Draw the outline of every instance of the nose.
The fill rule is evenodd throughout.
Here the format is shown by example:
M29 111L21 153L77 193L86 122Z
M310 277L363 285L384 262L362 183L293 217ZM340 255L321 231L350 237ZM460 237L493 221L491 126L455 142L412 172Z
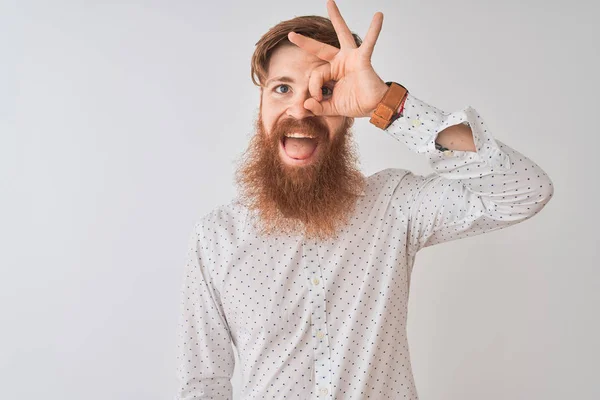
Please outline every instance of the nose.
M307 99L311 97L309 90L307 89L303 91L298 93L293 99L286 112L287 115L296 119L302 119L307 117L316 116L312 112L304 107L304 103Z

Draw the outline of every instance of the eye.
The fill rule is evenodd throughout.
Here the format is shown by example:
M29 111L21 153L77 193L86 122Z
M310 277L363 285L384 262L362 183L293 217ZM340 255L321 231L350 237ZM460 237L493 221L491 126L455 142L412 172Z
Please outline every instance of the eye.
M277 93L280 94L284 94L288 92L289 91L289 86L290 85L282 84L281 85L277 85L273 90ZM280 87L284 87L288 88L287 90L286 90L282 93L277 91L278 87L279 89Z
M323 86L322 88L322 92L323 96L333 95L333 88L331 88L327 86ZM330 93L328 94L327 92L329 89Z
M274 87L273 91L279 94L285 94L289 92L290 88L290 86L286 84L281 84ZM333 89L328 86L323 86L322 89L321 87L323 96L331 96L333 93ZM287 88L282 92L278 91L279 88Z

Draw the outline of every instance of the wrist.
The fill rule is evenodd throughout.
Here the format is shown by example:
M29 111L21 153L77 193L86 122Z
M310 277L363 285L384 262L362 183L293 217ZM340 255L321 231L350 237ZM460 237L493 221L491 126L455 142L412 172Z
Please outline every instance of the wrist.
M403 99L399 105L396 111L396 116L400 116L402 115L404 110L404 106L406 102L408 96L408 92L407 94Z
M366 117L371 117L377 106L382 100L386 93L389 89L389 86L383 81L382 81L377 85L377 89L375 91L376 95L374 96L377 100L377 101L373 107L368 112L365 116Z
M391 81L384 84L388 87L383 97L372 112L370 122L379 128L384 130L391 125L392 122L402 114L398 113L403 109L403 104L408 95L408 90L402 85L396 82Z

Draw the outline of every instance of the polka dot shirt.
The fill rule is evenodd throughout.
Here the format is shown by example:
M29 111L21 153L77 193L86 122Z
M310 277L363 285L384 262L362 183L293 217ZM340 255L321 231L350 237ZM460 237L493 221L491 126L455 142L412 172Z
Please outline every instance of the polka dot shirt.
M546 173L530 159L494 138L480 115L471 107L448 114L409 94L402 115L384 131L414 151L426 155L434 172L422 177L404 169L390 168L371 175L348 225L333 240L321 241L290 235L275 239L258 236L249 220L250 214L236 199L215 209L197 221L190 236L188 256L183 278L178 333L177 399L232 399L231 379L234 369L234 348L238 353L243 380L240 399L328 399L333 400L392 399L418 400L418 395L412 373L406 327L410 280L416 253L425 247L504 228L528 219L538 213L553 196L553 185ZM477 151L437 150L435 144L436 135L446 127L464 122L471 127Z

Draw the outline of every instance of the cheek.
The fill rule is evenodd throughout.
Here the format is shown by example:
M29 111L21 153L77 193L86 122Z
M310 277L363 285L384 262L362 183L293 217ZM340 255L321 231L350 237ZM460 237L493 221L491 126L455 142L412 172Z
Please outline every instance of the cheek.
M263 124L263 130L270 136L272 129L280 115L277 110L272 107L264 106L261 111L261 115Z

